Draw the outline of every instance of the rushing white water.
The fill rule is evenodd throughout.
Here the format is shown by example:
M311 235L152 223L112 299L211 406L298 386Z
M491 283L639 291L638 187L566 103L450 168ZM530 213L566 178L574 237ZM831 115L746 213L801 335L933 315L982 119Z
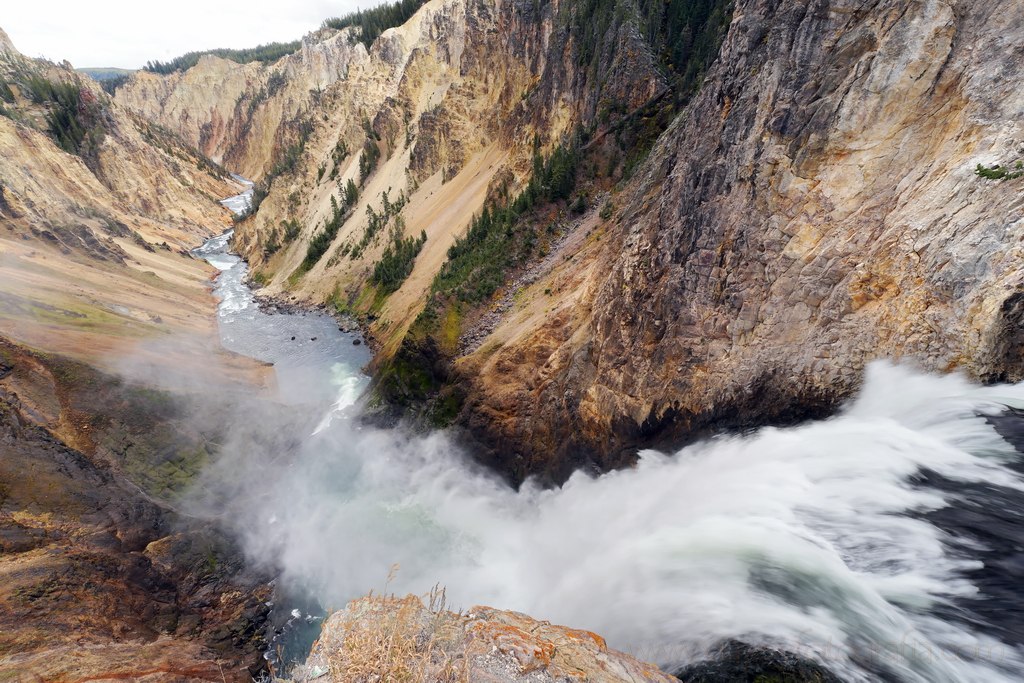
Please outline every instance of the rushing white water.
M860 395L834 418L787 429L765 428L746 436L720 437L668 454L645 450L635 468L595 477L577 473L560 489L545 490L529 485L516 492L469 462L444 433L421 436L360 426L349 411L364 381L354 370L334 367L339 394L315 433L287 453L257 447L240 435L224 445L224 456L208 474L206 490L215 492L250 555L281 570L281 584L303 587L329 608L381 587L394 564L400 567L387 590L422 593L441 582L457 605L489 604L601 633L614 645L672 669L702 659L709 648L729 639L780 648L819 661L847 681L895 680L933 683L1019 681L1024 677L1024 659L1016 646L997 641L981 625L945 616L981 595L970 577L984 548L972 537L954 538L932 521L928 511L967 505L983 516L987 502L968 492L979 488L1024 493L1024 483L1012 467L1019 457L983 417L1024 404L1024 386L976 387L958 376L931 376L883 362L870 366ZM942 475L951 485L941 486L917 476L924 471Z
M240 215L248 211L252 204L252 200L254 189L254 183L239 175L231 173L234 180L244 186L243 192L228 198L221 201L220 203L237 215Z
M253 556L277 559L285 581L303 585L332 607L381 586L393 563L401 566L389 590L423 592L439 581L463 607L482 602L599 632L613 644L671 668L699 659L704 650L728 638L783 648L820 661L849 680L871 680L878 669L905 681L1019 681L1024 673L1021 653L980 633L933 615L933 608L976 592L963 573L978 563L955 555L940 530L917 514L954 503L958 494L914 485L910 479L924 467L959 482L979 482L1024 490L1021 479L1004 464L1017 455L979 415L1024 402L1024 386L975 387L958 377L931 377L883 363L869 369L861 396L835 418L790 429L765 428L750 436L715 439L668 455L646 450L635 468L594 478L579 473L559 490L525 487L518 493L469 466L442 433L420 439L335 421L267 477L268 462L256 470L266 489L242 516L261 520L264 525L238 525Z

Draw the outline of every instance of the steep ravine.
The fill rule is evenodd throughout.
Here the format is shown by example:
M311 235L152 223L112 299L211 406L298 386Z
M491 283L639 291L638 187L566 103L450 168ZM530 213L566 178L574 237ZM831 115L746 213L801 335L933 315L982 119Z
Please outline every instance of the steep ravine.
M358 371L307 327L255 310L242 263L224 253L228 237L206 243L205 255L222 259L220 337L246 353L264 343L255 332L266 324L274 357L310 360L296 395L313 394L309 402L240 401L237 414L203 410L188 436L216 450L185 503L201 518L218 520L257 568L327 608L379 591L332 616L303 676L339 680L382 668L501 680L552 680L584 669L664 681L643 659L695 681L772 680L1010 683L1024 675L1019 627L1024 479L1019 435L1024 383L987 386L977 380L1020 380L1021 178L1017 176L1022 98L1017 66L1024 32L1013 11L952 0L737 0L719 56L698 89L662 108L663 58L636 23L624 20L586 44L566 18L583 4L431 0L406 25L386 31L368 50L344 32L320 31L276 65L244 66L207 59L181 75L137 77L117 99L262 182L260 208L237 226L235 243L268 293L306 303L327 302L362 319L376 343L379 385L368 406L396 397L421 414L416 430L379 428L357 418ZM25 567L5 599L10 622L45 611L63 635L86 616L77 578L99 563L120 580L89 634L101 653L129 648L128 660L165 646L204 662L196 671L166 666L134 673L214 679L224 660L243 678L268 608L263 585L202 543L180 548L161 508L122 477L142 440L164 438L172 420L147 431L105 418L98 438L79 407L126 405L90 391L68 403L63 363L16 348L0 379L35 401L5 396L0 447L46 464L45 478L0 499L5 537ZM63 675L64 648L34 630L5 648L30 647L31 660L8 657L5 665ZM421 248L393 290L375 278L378 263L409 240ZM657 136L649 156L617 161L626 129ZM81 456L26 423L53 410L50 426L81 439ZM58 477L87 509L55 507L46 487ZM2 139L36 142L62 160L40 133L9 124ZM171 458L172 478L207 461L192 449ZM162 599L140 624L124 613L148 594ZM122 386L72 372L79 388ZM327 376L337 389L335 406L320 409ZM518 255L505 269L490 268L504 249ZM190 263L179 279L193 285L201 266ZM85 557L67 573L49 560ZM83 160L79 185L94 186ZM463 429L422 430L429 421ZM145 396L170 413L161 394Z
M167 680L248 681L265 667L260 650L270 588L263 576L247 571L237 545L206 521L197 520L172 503L205 465L224 425L216 405L199 418L191 412L206 385L239 397L260 393L267 372L263 366L221 350L216 336L215 303L206 285L212 269L189 256L186 250L227 226L230 217L216 201L235 187L226 174L176 135L118 106L94 83L63 64L23 57L0 29L0 678L7 680ZM169 385L194 391L188 398L164 390Z
M425 303L432 281L448 257L446 253L487 199L506 191L515 194L528 181L534 152L548 153L580 128L601 119L607 129L663 91L665 83L650 49L633 24L612 25L598 38L601 51L592 69L581 64L566 19L573 7L567 4L450 0L430 0L405 24L385 31L368 50L351 36L354 29L316 32L305 38L303 51L272 65L242 67L208 57L187 72L164 77L142 73L118 92L118 100L203 146L202 129L229 115L221 106L235 95L232 86L215 92L199 85L227 73L253 72L225 125L235 133L228 146L260 146L264 161L251 167L268 192L255 216L239 225L235 244L270 291L317 303L327 300L364 317L387 355L394 352ZM407 278L391 293L373 284L371 275L392 240L392 231L410 238L427 236ZM330 53L335 69L319 88L319 70L300 61L320 52ZM316 260L306 262L312 239L329 231L333 231ZM301 101L304 112L296 124L279 107ZM249 162L233 162L226 152L223 159L234 171L250 169ZM274 74L284 74L279 90L263 86ZM355 196L346 201L348 182L353 182ZM247 106L252 92L264 92Z
M308 37L301 52L274 65L241 67L208 59L181 75L140 77L117 97L202 143L200 129L224 118L233 134L226 148L260 144L260 163L237 163L260 171L282 156L294 107L306 108L311 129L295 162L273 182L258 213L239 228L238 244L271 292L334 305L363 317L385 363L399 352L399 395L425 392L428 413L468 428L488 461L517 481L533 473L558 482L580 465L605 469L631 463L638 445L690 439L724 427L741 428L825 414L855 389L867 360L898 357L941 372L959 368L980 379L1018 378L1020 361L1016 327L1020 229L1018 180L993 181L974 174L976 165L1016 164L1020 113L1013 42L1020 28L999 10L950 1L790 2L738 1L720 55L696 97L659 138L648 160L627 178L593 173L614 150L587 143L575 192L593 198L580 216L558 201L514 228L539 234L540 244L483 302L432 305L432 283L475 212L505 184L514 192L526 182L535 134L544 154L578 126L593 126L598 142L620 136L620 123L602 123L609 110L632 112L666 85L651 51L628 22L603 37L630 47L598 53L598 78L577 68L579 46L563 21L568 6L473 3L432 1L404 26L386 31L368 50L328 30ZM371 237L367 209L381 216L384 192L409 199L400 212L406 237L427 236L409 274L395 293L380 292L370 278L397 218ZM263 123L248 130L246 107L215 113L199 83L225 71L257 74L247 87L258 92L274 72L288 73L288 86L254 105ZM309 243L332 221L332 198L341 206L335 233L318 262L304 267ZM363 185L359 167L364 143L378 146L382 157ZM359 186L358 201L345 207L343 185L350 178ZM415 323L425 306L442 316L432 327Z

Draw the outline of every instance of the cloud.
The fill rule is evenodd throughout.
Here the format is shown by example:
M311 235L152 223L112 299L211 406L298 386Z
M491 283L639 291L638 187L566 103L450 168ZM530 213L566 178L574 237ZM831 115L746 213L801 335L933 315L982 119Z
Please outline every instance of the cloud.
M295 40L318 27L325 18L344 14L358 8L360 0L299 0L284 4L274 0L250 0L246 2L225 2L221 0L179 0L175 2L141 3L125 0L106 0L86 3L75 0L39 0L35 2L8 3L2 18L2 26L19 50L30 57L44 57L57 61L68 59L75 67L106 67L139 68L148 60L167 60L189 51L227 47L244 48L267 42ZM379 3L371 1L361 3L365 8Z

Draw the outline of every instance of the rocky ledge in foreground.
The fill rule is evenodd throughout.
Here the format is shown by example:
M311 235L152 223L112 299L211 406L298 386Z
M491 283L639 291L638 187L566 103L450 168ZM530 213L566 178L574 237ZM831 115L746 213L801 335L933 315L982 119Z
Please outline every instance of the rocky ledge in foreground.
M591 632L554 625L519 613L478 606L457 614L444 608L443 594L434 593L427 604L413 594L403 598L370 596L353 602L326 620L322 633L305 665L292 673L293 681L317 680L322 682L385 680L472 681L480 683L570 681L605 683L625 681L679 683L677 679L624 653L608 648L603 638Z

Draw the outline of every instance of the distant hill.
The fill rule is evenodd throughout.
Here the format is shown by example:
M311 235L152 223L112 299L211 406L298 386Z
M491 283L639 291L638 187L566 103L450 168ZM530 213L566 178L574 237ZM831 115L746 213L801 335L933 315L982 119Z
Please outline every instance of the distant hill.
M104 91L111 95L128 80L135 70L114 68L79 68L74 71L88 76L100 84Z
M110 68L79 68L75 71L86 75L99 82L123 78L128 76L135 71L130 69Z

